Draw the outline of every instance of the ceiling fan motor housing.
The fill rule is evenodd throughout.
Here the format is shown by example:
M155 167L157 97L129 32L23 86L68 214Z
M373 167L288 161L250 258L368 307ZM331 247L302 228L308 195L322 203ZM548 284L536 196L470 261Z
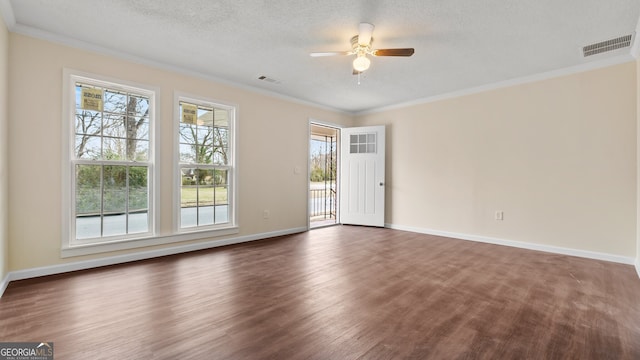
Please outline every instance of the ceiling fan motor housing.
M360 44L359 43L359 36L355 35L350 40L352 47L354 53L357 54L362 51L363 51L367 54L371 54L371 46L373 42L373 38L370 39L369 44L365 46Z

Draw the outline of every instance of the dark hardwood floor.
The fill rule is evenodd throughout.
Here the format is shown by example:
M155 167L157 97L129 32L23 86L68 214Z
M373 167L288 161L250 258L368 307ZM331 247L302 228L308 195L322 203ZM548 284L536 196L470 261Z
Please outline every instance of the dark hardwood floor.
M53 341L56 359L568 359L640 359L640 280L632 266L385 229L344 226L336 226L290 236L73 273L13 282L0 300L0 341Z

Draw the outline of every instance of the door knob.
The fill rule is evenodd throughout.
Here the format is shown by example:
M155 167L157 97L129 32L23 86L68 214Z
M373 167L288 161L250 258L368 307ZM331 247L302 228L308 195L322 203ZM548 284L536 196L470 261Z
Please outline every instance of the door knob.
M380 186L384 186L384 183L382 182L379 183Z

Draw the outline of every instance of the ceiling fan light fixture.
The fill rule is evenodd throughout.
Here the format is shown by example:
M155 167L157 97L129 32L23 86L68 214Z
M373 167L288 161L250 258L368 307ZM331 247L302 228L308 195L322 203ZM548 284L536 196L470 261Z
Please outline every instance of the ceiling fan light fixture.
M414 55L414 48L408 48L375 49L372 46L373 39L372 34L374 29L374 25L369 23L360 23L359 28L359 33L350 39L352 51L330 52L314 52L309 55L315 57L345 55L357 55L352 64L354 75L358 75L369 69L371 62L367 55L379 57L381 56L408 57Z
M356 59L353 62L353 69L359 72L363 72L369 68L370 66L371 61L365 56L367 55L358 55Z

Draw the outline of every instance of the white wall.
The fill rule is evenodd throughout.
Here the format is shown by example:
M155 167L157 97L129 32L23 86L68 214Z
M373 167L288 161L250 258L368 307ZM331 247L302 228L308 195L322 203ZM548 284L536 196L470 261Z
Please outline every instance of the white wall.
M175 91L237 104L239 108L238 123L239 234L233 236L245 236L306 227L308 123L309 118L337 124L351 125L352 116L277 98L193 77L129 62L12 33L10 45L10 79L12 95L9 110L11 134L9 145L9 169L11 186L9 224L9 266L11 271L121 254L124 252L60 259L61 235L60 213L61 209L61 139L62 73L64 67L158 87L160 91L160 118L161 165L160 212L161 234L170 234L173 216L172 194L173 104ZM270 219L264 220L262 214L265 209L270 210ZM304 170L299 174L294 174L295 166Z
M636 121L636 64L630 63L456 98L364 115L356 119L359 125L387 124L387 222L393 225L417 229L463 234L609 254L632 259L636 257ZM496 221L493 216L497 210L504 211L504 221Z
M8 167L8 99L9 95L8 90L8 68L9 46L9 35L2 16L0 16L0 284L8 272L8 246L9 241L8 222L9 205L8 194ZM3 292L0 285L0 292Z

